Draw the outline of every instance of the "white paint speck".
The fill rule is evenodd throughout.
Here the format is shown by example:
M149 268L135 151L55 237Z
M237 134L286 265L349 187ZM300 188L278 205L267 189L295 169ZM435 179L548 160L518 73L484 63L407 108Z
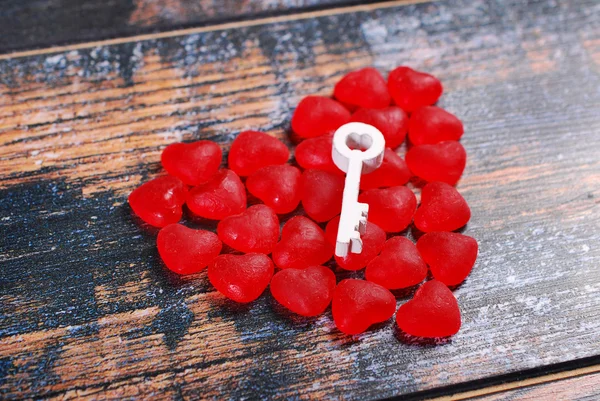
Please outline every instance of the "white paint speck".
M59 157L60 157L61 154L57 152L45 152L43 156L50 159L55 159Z
M361 29L364 36L367 41L370 45L384 43L388 35L388 30L386 25L375 19L371 19L361 24Z
M66 61L63 54L58 54L56 55L47 57L45 61L45 64L50 65L57 65L63 62L64 61Z
M546 231L542 228L537 228L533 230L532 234L538 236L536 235L540 235L544 233Z

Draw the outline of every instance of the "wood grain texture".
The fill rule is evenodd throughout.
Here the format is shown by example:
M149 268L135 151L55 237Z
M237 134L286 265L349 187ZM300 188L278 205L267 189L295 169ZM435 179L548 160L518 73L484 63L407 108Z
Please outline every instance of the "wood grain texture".
M443 387L432 391L426 391L427 395L425 398L430 401L453 401L470 400L496 396L502 394L512 394L526 388L549 386L555 382L559 383L585 376L591 376L600 373L600 355L588 358L573 360L551 365L545 365L535 368L489 377L485 379L462 383L458 386L454 386L457 391ZM418 398L424 393L413 393L410 398Z
M426 394L441 388L453 393L465 382L496 376L597 355L600 343L600 157L600 73L600 4L592 0L507 2L477 1L414 5L81 50L0 62L0 391L1 398L40 397L51 399L172 399L227 398L368 399ZM456 292L465 321L459 334L441 346L419 346L398 340L392 321L353 339L337 332L328 314L311 321L293 319L275 307L269 293L245 308L227 303L208 285L205 274L176 278L162 267L154 246L154 233L137 224L126 203L126 196L137 184L159 173L159 151L173 141L206 138L220 142L226 151L232 138L243 129L261 129L286 140L290 116L299 99L308 94L329 94L336 80L349 70L372 64L384 71L404 63L440 76L446 87L440 104L462 118L467 129L463 141L469 156L466 173L458 186L474 212L466 231L480 242L480 259L468 280Z
M584 376L535 385L505 392L469 399L473 401L536 401L540 400L557 401L595 401L600 399L600 374L593 374Z
M291 13L300 11L363 3L356 0L85 0L3 0L0 12L0 24L3 28L0 38L0 53L36 48L104 39L218 23L228 21Z

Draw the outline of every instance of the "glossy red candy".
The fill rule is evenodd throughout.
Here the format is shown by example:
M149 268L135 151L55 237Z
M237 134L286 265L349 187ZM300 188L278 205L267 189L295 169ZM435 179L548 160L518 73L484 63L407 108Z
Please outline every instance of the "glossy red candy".
M278 214L284 214L289 213L296 209L300 201L301 172L298 168L288 165L274 165L264 167L258 170L248 177L246 181L246 186L249 192L274 210Z
M333 99L321 96L306 96L298 105L293 115L291 123L292 129L300 138L310 138L317 137L332 132L350 120L350 112L341 104Z
M396 321L400 329L406 333L415 336L429 338L447 337L455 334L459 331L461 324L461 316L457 301L451 291L442 282L435 280L424 283L417 291L413 299L399 307L396 317Z
M457 233L449 232L430 232L420 237L417 243L417 247L424 260L428 264L434 278L449 286L455 286L464 281L471 271L477 258L478 250L478 245L476 240L471 237Z
M343 332L351 335L361 333L365 331L373 324L385 321L392 317L395 311L396 305L396 301L394 296L390 291L379 285L368 281L353 279L346 279L339 283L334 292L332 303L332 312L334 321L338 329Z
M206 140L202 140L191 143L175 143L168 146L163 150L161 157L161 164L169 174L181 179L185 184L195 186L207 182L218 170L222 160L222 152L220 147L214 142Z
M391 290L410 287L420 283L426 278L428 272L426 263L424 262L415 246L411 241L404 237L398 236L388 239L382 249L381 254L369 262L365 272L365 276L367 280L378 284Z
M324 222L329 220L339 214L341 210L343 189L345 181L344 176L320 170L315 170L311 169L303 172L301 180L301 196L302 204L308 216L318 222Z
M387 147L394 149L401 145L405 138L407 133L409 120L407 114L401 109L395 106L391 106L380 109L359 109L351 117L351 122L360 122L371 125L378 129L383 135L385 139Z
M412 176L411 172L408 168L406 162L390 148L386 148L384 154L384 158L380 167L371 173L362 175L360 183L360 189L365 190L378 188L398 186L406 184Z
M333 134L327 134L319 137L307 139L298 144L295 151L295 159L300 166L305 169L315 169L322 170L342 175L344 174L334 163L332 157L332 150Z
M191 229L180 224L170 224L159 231L157 238L157 246L159 254L167 267L174 272L180 274L190 274L198 272L219 255L222 245L216 234L208 231Z
M279 233L280 229L278 217L272 209L265 205L255 205L250 207L241 214L227 217L220 221L217 227L217 233L222 242L237 250L246 253L259 253L270 254L279 238Z
M305 269L288 269L282 270L275 274L270 284L270 289L273 296L280 304L293 312L303 316L316 316L324 312L331 301L336 284L336 278L333 272L329 268L322 266L312 266Z
M391 100L384 77L379 72L376 68L368 67L351 72L346 75L335 85L334 92L334 97L341 102L351 107L378 108L382 108L390 105Z
M229 216L241 213L246 209L246 193L245 188L239 177L233 171L226 169L220 169L213 177L210 181L194 188L189 193L186 202L188 207L194 214L208 219L219 220Z
M448 184L440 182L431 182L424 186L421 193L421 203L415 214L414 219L415 226L422 232L441 231L454 231L464 226L469 221L471 214L470 209L466 201L454 187Z
M278 165L286 163L289 157L289 149L285 144L276 138L262 132L256 131L243 131L236 137L231 146L228 157L228 167L241 177L249 176L260 168L270 165Z
M396 105L408 112L412 112L421 107L431 105L437 102L443 91L442 83L436 78L429 74L417 71L405 66L401 66L390 72L388 79L388 89Z
M281 240L275 247L272 254L273 260L278 267L283 269L288 268L298 268L302 269L310 266L321 265L328 261L333 255L333 246L328 242L322 229L315 223L309 219L303 216L296 216L287 221L283 227L281 234Z
M368 221L365 233L361 237L363 244L362 252L358 254L350 253L345 257L334 256L338 266L346 270L358 270L363 268L374 258L379 254L386 240L386 233L374 223ZM327 224L325 232L327 239L335 247L340 218L338 215Z
M399 232L407 228L411 222L416 210L417 204L416 198L414 194L408 187L400 186L395 187L378 189L373 189L366 191L359 195L358 202L369 204L369 212L368 219L387 232Z
M439 181L454 185L458 182L464 170L466 163L466 152L463 146L459 142L453 141L445 141L437 144L414 146L406 153L406 162L411 172L426 181Z
M186 187L181 180L175 177L167 175L156 178L143 184L132 192L128 197L128 201L135 214L145 222L156 227L163 227L173 223L177 223L182 217L182 206L185 202L187 191Z
M413 145L434 144L444 141L457 141L462 137L464 130L462 122L454 115L441 108L434 106L427 106L418 109L411 114L409 122L409 139Z
M210 263L208 269L208 277L210 282L221 294L234 301L242 303L247 303L255 300L262 294L268 285L274 273L274 268L273 263L269 257L263 254L253 253L242 255L223 254L219 256Z

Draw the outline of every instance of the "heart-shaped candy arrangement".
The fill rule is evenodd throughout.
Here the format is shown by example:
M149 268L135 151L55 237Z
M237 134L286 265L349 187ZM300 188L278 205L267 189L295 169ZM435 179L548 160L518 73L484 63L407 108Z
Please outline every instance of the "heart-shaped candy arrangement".
M292 142L299 143L295 150L295 165L288 163L290 148L273 135L257 131L246 131L239 134L228 149L227 168L222 168L222 150L219 144L206 140L168 145L162 152L161 163L168 174L145 183L131 193L129 202L134 213L148 224L162 228L158 234L157 247L166 267L179 275L196 273L208 266L208 278L217 291L233 301L245 303L255 301L269 286L273 299L292 312L306 317L323 314L331 303L333 320L341 332L352 335L362 333L372 325L389 320L396 312L398 300L390 290L411 290L425 281L429 271L433 279L422 284L412 299L401 305L396 314L397 326L408 335L427 337L453 336L461 326L460 310L451 289L465 281L474 266L478 250L477 240L454 231L466 225L472 215L465 200L454 187L460 178L466 165L466 151L458 141L463 135L463 124L452 114L434 105L443 92L441 82L431 75L403 66L390 72L387 81L375 68L365 68L348 73L335 86L333 97L309 96L300 101L291 119ZM361 177L359 201L369 205L369 220L362 238L362 252L332 259L338 230L344 185L344 174L334 163L331 157L333 132L348 122L360 122L372 125L382 132L387 144L381 168ZM184 214L183 205L187 205L191 223L198 223L198 218L217 221L216 230L189 228L179 223ZM354 271L353 278L337 282L336 273ZM412 234L422 234L416 244L402 234L412 227ZM409 138L405 162L397 151L403 152L405 137ZM420 206L415 194L420 189Z

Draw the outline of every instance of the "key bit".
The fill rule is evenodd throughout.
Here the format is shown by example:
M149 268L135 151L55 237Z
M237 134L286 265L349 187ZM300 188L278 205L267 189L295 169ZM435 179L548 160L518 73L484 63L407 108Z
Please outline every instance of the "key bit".
M361 236L365 233L368 214L368 204L359 203L358 199L361 175L372 172L382 164L385 145L385 140L381 132L373 126L362 123L354 122L343 125L335 132L333 140L332 157L334 162L346 175L342 206L335 251L336 256L345 257L349 252L356 253L362 253L362 243Z

